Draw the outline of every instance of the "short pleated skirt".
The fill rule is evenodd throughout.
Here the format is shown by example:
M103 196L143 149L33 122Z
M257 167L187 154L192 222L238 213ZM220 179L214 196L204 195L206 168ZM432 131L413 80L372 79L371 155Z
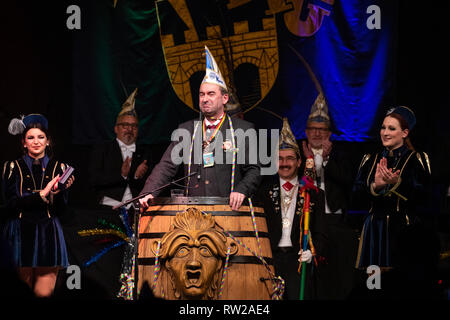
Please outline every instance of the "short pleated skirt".
M4 238L9 244L12 255L13 261L17 267L59 267L66 268L69 264L67 250L62 227L57 217L44 218L38 221L29 221L25 219L19 218L8 221L5 226L3 232Z
M432 245L432 238L428 238L429 235L418 218L411 219L404 213L383 214L376 215L372 214L367 217L364 223L361 234L356 264L356 268L363 269L371 265L376 265L382 268L388 269L393 268L404 267L420 261L417 257L417 252L428 251L430 250L428 246Z
M374 217L373 215L369 215L365 220L361 234L356 264L356 268L364 268L373 265L387 268L392 267L391 258L391 239L389 221L389 217Z

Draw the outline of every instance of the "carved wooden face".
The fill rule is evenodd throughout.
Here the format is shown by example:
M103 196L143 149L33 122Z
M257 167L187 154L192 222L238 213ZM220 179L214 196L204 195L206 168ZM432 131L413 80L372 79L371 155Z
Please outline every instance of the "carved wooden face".
M221 273L222 261L215 244L208 234L208 232L198 232L192 231L188 234L181 236L175 241L174 256L167 262L166 266L171 274L171 278L176 289L176 296L182 299L204 299L211 298L217 288L217 281Z
M228 243L227 238L223 232L215 228L215 223L214 218L210 215L205 216L202 212L194 208L190 208L183 213L178 214L173 224L174 228L165 234L161 241L161 257L165 262L164 266L170 274L170 278L175 292L175 297L179 299L213 299L216 293L222 275L223 263L227 253L227 249L229 246L231 256L237 252L237 247L235 243Z

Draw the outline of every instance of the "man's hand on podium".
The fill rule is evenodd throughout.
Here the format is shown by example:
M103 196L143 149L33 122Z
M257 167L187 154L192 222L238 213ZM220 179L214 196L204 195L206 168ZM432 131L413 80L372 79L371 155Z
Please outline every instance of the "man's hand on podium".
M140 199L139 200L140 204L142 209L145 209L149 207L148 201L149 199L153 199L154 198L152 194L150 194Z
M231 192L230 195L230 200L229 204L232 210L238 211L241 206L245 197L245 195L241 193L237 192ZM144 210L149 207L148 200L155 198L150 194L140 199L139 200L142 209L144 209Z
M241 206L244 199L245 199L245 195L241 193L237 192L231 192L230 195L230 202L229 204L232 210L237 211L240 207Z

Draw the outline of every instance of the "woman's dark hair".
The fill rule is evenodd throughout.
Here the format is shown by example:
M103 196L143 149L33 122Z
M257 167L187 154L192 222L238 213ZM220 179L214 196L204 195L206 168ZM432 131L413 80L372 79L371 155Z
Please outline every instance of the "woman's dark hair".
M415 151L415 150L411 142L409 135L411 133L411 129L409 127L408 123L402 116L397 113L391 113L386 116L387 117L391 117L397 120L398 120L401 129L403 130L408 129L409 131L408 135L405 139L405 143L409 149Z
M49 130L40 123L30 123L24 130L21 137L23 153L27 155L27 150L23 145L26 135L29 130L34 128L39 129L43 132L44 132L47 138L48 142L48 146L46 146L45 152L48 157L52 157L53 155L53 145L52 140L49 134Z

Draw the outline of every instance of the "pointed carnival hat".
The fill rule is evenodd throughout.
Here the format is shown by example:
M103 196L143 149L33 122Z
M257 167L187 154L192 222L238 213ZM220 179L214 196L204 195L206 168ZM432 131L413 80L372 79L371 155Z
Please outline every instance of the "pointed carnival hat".
M324 95L320 92L317 97L311 108L311 110L307 121L322 122L324 122L330 125L330 118L328 112L328 108Z
M137 87L130 95L125 102L124 102L122 106L122 110L120 112L117 117L118 118L122 116L127 115L133 116L137 118L137 114L135 110L135 98L137 94L137 89L138 91Z
M311 110L307 120L307 122L321 122L326 124L331 132L338 135L342 133L336 126L329 114L328 103L327 105L326 99L323 92L319 92L311 108Z
M292 149L300 158L300 150L295 137L291 129L287 118L285 116L283 119L283 126L280 134L279 143L279 150L281 150Z
M208 83L215 84L225 89L226 90L228 90L226 84L217 64L214 58L209 50L207 46L205 46L206 66L206 73L202 81L202 83Z
M414 112L409 108L405 106L401 106L393 108L392 108L388 111L386 115L389 115L393 113L399 114L408 124L408 129L411 130L415 126L416 122L416 118Z
M32 114L25 116L21 116L21 118L15 118L10 121L8 128L8 132L13 135L21 134L24 132L25 128L31 124L38 123L42 125L45 129L48 129L48 121L46 117L41 114Z

